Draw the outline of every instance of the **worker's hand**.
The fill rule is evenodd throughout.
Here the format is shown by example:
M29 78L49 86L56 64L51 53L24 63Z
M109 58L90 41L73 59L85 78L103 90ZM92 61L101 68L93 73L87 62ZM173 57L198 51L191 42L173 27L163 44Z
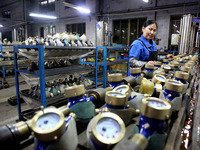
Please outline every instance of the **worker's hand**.
M148 61L148 64L153 64L154 66L154 61Z
M167 57L168 58L173 58L173 55L172 54L168 54Z

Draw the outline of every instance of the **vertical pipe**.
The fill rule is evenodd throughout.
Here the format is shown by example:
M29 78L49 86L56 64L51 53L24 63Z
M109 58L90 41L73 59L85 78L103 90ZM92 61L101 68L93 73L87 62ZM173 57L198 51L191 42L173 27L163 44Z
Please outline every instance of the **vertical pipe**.
M14 48L14 65L15 77L16 91L17 102L18 112L18 116L20 121L22 119L21 112L21 105L20 101L19 88L19 83L18 74L17 69L18 71L17 56L18 48L15 44L13 48Z
M183 18L181 18L180 27L180 34L179 47L179 55L181 52L182 46L181 39L182 41L183 28Z
M186 45L187 43L186 48L186 53L189 53L190 41L191 33L191 29L192 15L190 14L188 14L188 26L187 37L187 41Z

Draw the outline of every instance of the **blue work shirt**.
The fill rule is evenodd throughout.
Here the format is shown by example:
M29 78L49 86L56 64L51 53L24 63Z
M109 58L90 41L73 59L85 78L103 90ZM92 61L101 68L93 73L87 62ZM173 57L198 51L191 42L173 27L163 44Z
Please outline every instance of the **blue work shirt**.
M147 39L143 37L143 35L140 36L142 37L138 38L141 39L144 43L144 44L140 41L139 40L135 40L131 45L130 47L129 58L133 58L132 57L142 61L148 61L149 57L149 53L150 55L149 51L157 51L157 47L156 43L152 40L152 44L151 44L146 40ZM143 45L145 44L149 49L149 50Z

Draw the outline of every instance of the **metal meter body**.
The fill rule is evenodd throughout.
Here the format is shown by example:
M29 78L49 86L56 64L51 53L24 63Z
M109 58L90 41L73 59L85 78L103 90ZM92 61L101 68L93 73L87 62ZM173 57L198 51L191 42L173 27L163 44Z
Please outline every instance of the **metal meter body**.
M110 149L116 144L124 137L126 128L125 129L125 125L122 119L117 115L113 113L109 112L105 112L97 115L92 119L88 125L87 130L87 142L91 150L99 150Z

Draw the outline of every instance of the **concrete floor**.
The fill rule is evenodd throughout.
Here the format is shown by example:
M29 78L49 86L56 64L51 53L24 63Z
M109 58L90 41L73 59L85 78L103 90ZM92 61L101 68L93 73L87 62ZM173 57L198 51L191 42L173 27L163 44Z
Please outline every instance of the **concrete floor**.
M1 89L0 90L0 126L11 123L15 123L18 118L18 110L17 105L13 106L8 103L8 99L11 97L16 95L15 79L14 76L10 77L8 76L6 79L10 87L9 88ZM20 89L26 89L30 87L26 84L26 83L22 81L22 78L19 78L20 84ZM22 103L22 111L26 110L30 108L26 103Z

